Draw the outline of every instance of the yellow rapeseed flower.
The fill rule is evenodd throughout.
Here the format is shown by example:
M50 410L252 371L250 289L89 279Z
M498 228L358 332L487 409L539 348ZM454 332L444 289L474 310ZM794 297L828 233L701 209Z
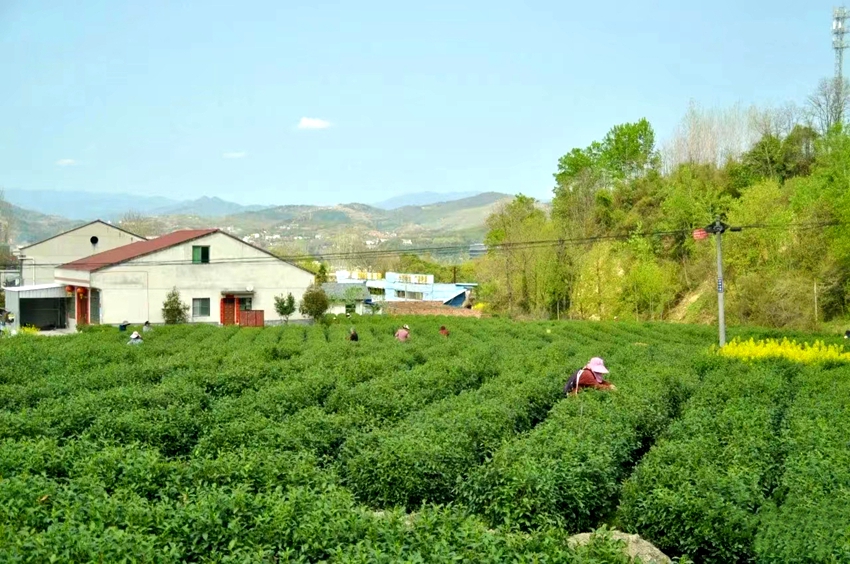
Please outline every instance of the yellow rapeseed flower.
M799 343L795 341L771 339L755 341L751 338L747 341L734 340L718 351L720 355L749 361L768 358L783 358L793 361L808 364L819 363L829 361L850 362L850 353L844 351L843 346L827 345L820 340L813 343Z

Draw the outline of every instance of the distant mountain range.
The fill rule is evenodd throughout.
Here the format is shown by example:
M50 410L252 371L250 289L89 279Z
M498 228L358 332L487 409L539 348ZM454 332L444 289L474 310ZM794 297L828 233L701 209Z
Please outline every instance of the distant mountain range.
M81 222L68 219L63 217L48 215L16 206L12 204L10 208L12 220L11 231L13 240L19 243L36 242L70 229L80 224Z
M69 191L7 189L4 196L11 204L47 215L55 215L77 220L117 220L130 211L149 216L189 215L206 218L227 216L270 208L275 206L242 205L215 197L203 197L193 200L177 200L163 197L121 193L116 194ZM482 192L454 192L450 193L422 192L401 195L373 204L374 209L393 210L408 206L424 206L470 198Z
M41 192L39 197L28 196L37 211L24 209L16 203L22 201L19 191L8 191L7 198L13 205L16 227L12 230L16 244L35 242L95 218L103 219L121 225L119 220L128 208L156 219L159 232L188 228L221 227L240 237L253 237L252 242L263 245L289 243L307 246L311 252L322 252L331 240L340 236L351 236L365 244L397 245L428 244L435 241L478 242L484 236L486 218L502 203L510 200L513 196L501 193L487 192L449 201L415 205L410 204L388 209L356 203L327 206L289 205L268 207L239 205L216 198L206 198L185 202L170 202L163 198L147 198L142 202L145 206L117 207L118 197L109 198L109 205L98 202L99 198L86 193ZM69 209L60 215L41 213L56 208L58 202L50 200L54 194L61 194ZM433 200L433 195L413 194L406 198L407 202ZM68 218L75 208L79 215L73 219ZM442 194L441 198L463 194ZM396 205L389 200L381 205Z
M366 229L384 231L415 230L454 231L484 227L486 219L499 203L512 199L511 195L493 192L485 192L470 197L426 205L409 205L389 210L358 203L342 204L331 206L313 206L291 205L272 207L257 211L240 213L222 218L228 224L250 226L254 229L272 229L285 224L294 224L315 230L357 226Z
M457 192L447 193L425 192L396 196L380 202L373 204L373 207L386 210L391 210L407 206L424 206L434 204L459 200L472 197L482 192Z
M56 215L71 219L88 221L96 219L117 220L130 211L150 216L189 214L201 217L216 217L261 209L265 206L246 206L226 201L216 197L204 197L193 200L181 201L162 197L128 194L96 193L73 191L29 190L6 189L4 193L6 200L16 206L48 215Z

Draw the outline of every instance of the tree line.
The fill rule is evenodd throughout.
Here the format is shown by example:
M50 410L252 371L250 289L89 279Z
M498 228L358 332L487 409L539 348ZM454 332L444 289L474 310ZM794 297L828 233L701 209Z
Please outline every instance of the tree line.
M558 160L552 201L549 206L521 194L488 218L486 244L493 250L477 262L476 275L481 286L479 295L493 311L522 316L710 322L716 318L715 253L713 240L695 240L691 232L718 219L745 229L723 236L728 319L734 323L806 328L847 315L850 307L850 135L844 122L850 85L824 80L804 106L789 105L768 110L736 107L712 112L693 104L671 140L660 148L651 124L645 119L613 126L600 140L569 152Z

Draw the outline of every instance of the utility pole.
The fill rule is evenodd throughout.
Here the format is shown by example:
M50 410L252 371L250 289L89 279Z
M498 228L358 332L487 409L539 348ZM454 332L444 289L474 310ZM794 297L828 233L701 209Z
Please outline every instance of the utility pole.
M719 347L725 346L726 342L725 310L724 295L723 261L722 260L722 236L727 230L733 232L741 232L741 227L731 227L717 218L714 223L701 230L694 231L694 238L698 240L704 238L709 234L714 234L716 238L717 280L718 306L718 317Z
M833 23L832 28L833 44L833 48L835 52L835 74L837 105L837 123L843 123L844 98L843 63L843 52L850 46L845 39L845 35L847 34L846 21L850 16L850 12L844 7L838 7L833 9Z

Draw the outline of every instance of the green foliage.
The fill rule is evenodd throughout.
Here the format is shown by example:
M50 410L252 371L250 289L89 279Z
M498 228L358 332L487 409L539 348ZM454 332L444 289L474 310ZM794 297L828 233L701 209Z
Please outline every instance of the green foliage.
M554 238L553 226L534 199L519 194L515 199L490 216L487 223L490 230L485 241L490 246L501 246L498 253L493 253L481 260L477 266L477 277L489 281L480 290L481 299L498 309L506 310L512 314L531 314L555 316L559 310L567 308L567 296L566 285L569 273L562 267L566 261L557 259L565 256L565 248L523 245L525 243Z
M275 306L275 310L280 316L284 318L285 322L288 322L290 316L296 312L296 304L295 299L292 293L288 293L286 297L282 296L275 296L274 300Z
M320 285L328 282L328 273L326 264L324 262L320 263L316 272L315 283L316 285Z
M328 309L330 305L328 297L322 288L318 285L314 285L307 289L304 294L299 309L300 313L308 316L315 320L320 319Z
M124 334L112 329L57 339L16 339L0 349L0 554L0 561L117 561L128 560L174 562L294 561L380 562L473 560L477 562L532 561L625 563L621 548L602 531L589 545L571 550L562 529L542 529L521 535L493 529L462 506L419 506L409 514L385 506L379 511L363 506L345 485L356 460L397 460L402 465L381 477L381 484L397 484L380 495L414 497L421 488L415 482L425 475L433 491L452 499L456 485L491 454L546 418L563 385L563 365L578 365L605 343L601 335L577 324L516 325L505 321L455 320L449 342L438 336L439 319L416 321L422 337L404 347L396 347L392 335L397 319L362 320L360 347L345 346L346 326L251 328L180 325L164 327L147 336L145 348L126 348ZM624 343L644 330L636 327L619 335ZM411 449L394 455L393 444L407 445ZM433 444L416 442L420 436L432 437Z
M504 245L479 262L477 272L482 298L493 312L514 315L592 319L658 319L714 321L717 303L712 294L716 275L713 239L694 241L691 233L720 217L732 225L744 226L744 231L725 236L724 255L729 257L725 274L729 323L805 329L850 315L850 235L841 226L827 227L828 223L850 224L850 174L846 165L850 157L850 132L834 127L821 136L809 125L761 115L763 135L747 148L740 147L740 139L720 139L719 125L689 123L696 128L669 153L662 169L653 131L647 120L614 126L601 140L569 151L558 161L551 213L548 217L531 198L521 197L490 215L486 240L490 246Z
M545 421L525 437L505 444L484 464L477 468L461 487L461 499L493 525L526 530L534 530L552 527L576 533L598 526L617 506L620 482L627 476L633 462L647 445L652 444L673 418L677 417L680 406L696 385L696 374L673 370L644 371L650 359L661 351L671 360L688 353L672 346L651 350L638 347L623 347L619 354L608 357L612 366L623 366L616 379L618 387L627 386L630 393L584 393L561 401L554 407Z
M673 324L512 322L502 319L453 319L449 341L439 335L440 318L416 318L417 339L401 347L393 339L394 330L403 320L376 316L358 320L359 347L345 342L348 325L249 328L184 325L165 326L147 335L145 347L126 347L126 334L108 327L58 339L7 339L0 351L0 561L315 562L388 562L427 561L621 563L629 562L606 528L613 523L639 534L671 554L705 562L846 561L848 467L847 368L801 369L777 362L741 364L705 350L715 337L712 328ZM563 397L561 389L571 373L597 354L605 359L618 390ZM568 534L598 529L589 544L571 549ZM780 331L733 330L731 336L776 337ZM833 345L844 340L820 336Z
M162 313L165 324L170 325L188 323L188 318L189 306L183 303L180 299L179 291L174 287L167 295L163 303Z
M638 531L662 550L676 554L684 554L700 562L729 562L751 561L754 557L754 540L759 524L758 511L774 488L782 453L777 438L787 408L793 396L793 372L789 369L769 370L760 365L754 367L730 361L704 376L703 386L680 419L670 428L667 440L655 447L642 461L624 487L618 518L627 531ZM736 376L733 386L729 380L732 374Z
M781 479L771 500L761 513L761 525L756 540L756 552L760 562L838 562L850 559L850 535L846 525L850 520L850 450L846 446L850 423L847 406L850 401L850 381L846 378L850 372L845 368L835 368L826 372L807 370L800 378L796 400L788 415L788 424L783 436L783 449L787 454Z

